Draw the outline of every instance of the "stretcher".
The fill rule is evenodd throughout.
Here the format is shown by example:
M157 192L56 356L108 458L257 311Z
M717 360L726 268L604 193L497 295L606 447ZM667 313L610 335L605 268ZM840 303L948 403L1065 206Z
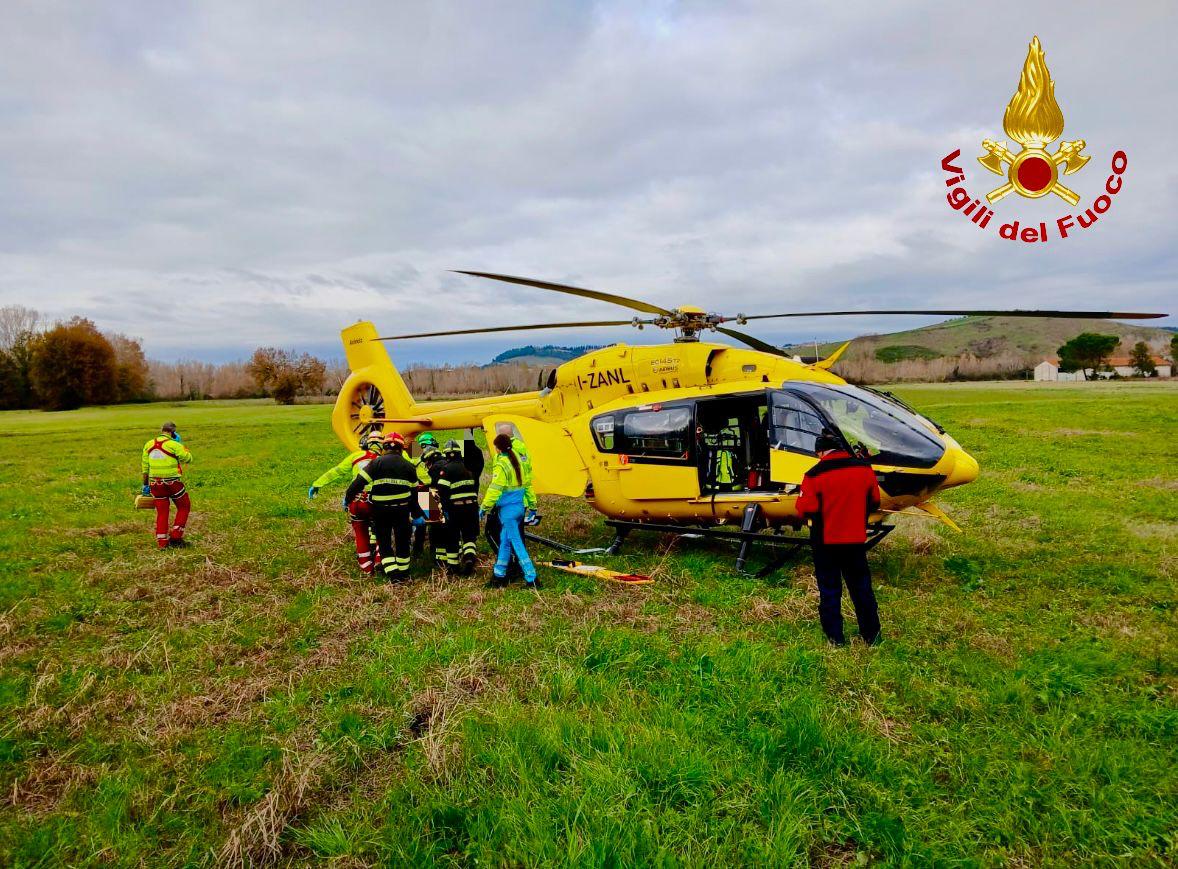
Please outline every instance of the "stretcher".
M595 565L577 561L556 559L558 560L540 562L541 565L575 574L589 576L614 582L636 585L643 584L651 584L655 581L648 575L619 572L599 565Z

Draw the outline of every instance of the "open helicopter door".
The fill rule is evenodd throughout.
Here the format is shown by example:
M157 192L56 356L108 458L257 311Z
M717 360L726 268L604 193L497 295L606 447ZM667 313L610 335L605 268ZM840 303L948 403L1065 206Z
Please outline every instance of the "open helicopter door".
M521 416L500 414L484 417L483 426L490 453L494 455L493 442L498 425L506 423L512 426L516 435L524 441L530 457L533 471L533 484L537 493L579 497L583 495L589 481L588 471L569 434L564 427Z
M770 478L773 482L788 485L800 485L804 474L816 464L815 442L818 435L829 426L813 406L796 394L783 390L772 390L769 396L769 409L766 419L770 449Z

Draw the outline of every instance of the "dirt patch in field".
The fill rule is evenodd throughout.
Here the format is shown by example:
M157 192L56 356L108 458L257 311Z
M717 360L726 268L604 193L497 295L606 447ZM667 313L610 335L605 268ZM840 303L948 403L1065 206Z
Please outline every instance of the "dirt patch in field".
M1126 432L1117 432L1106 430L1095 430L1072 428L1064 427L1040 433L1045 435L1072 436L1116 436L1121 437L1125 436Z

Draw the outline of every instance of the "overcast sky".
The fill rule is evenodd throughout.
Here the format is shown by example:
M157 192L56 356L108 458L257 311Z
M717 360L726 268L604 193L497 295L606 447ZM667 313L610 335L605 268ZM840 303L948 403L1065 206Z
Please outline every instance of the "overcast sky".
M1007 306L1176 310L1178 18L1175 2L803 3L549 3L9 2L0 34L0 303L24 303L57 318L82 313L106 328L140 336L152 357L235 358L265 343L338 354L338 329L364 317L385 332L628 316L611 306L449 274L448 268L483 269L561 280L652 300L746 313L864 307ZM981 138L1005 138L1001 123L1033 33L1042 41L1066 123L1063 139L1085 138L1092 161L1067 181L1089 203L1099 192L1115 149L1130 155L1124 188L1097 225L1066 240L1025 246L979 230L947 207L940 159L959 146L970 192L981 195L1001 181L976 164ZM466 342L410 341L393 349L396 361L485 359L499 349L528 342L594 343L653 339L651 333L601 329ZM798 320L755 330L766 339L828 337L920 325L928 320ZM996 219L1052 220L1072 210L1056 196L1034 201L1012 196L996 205Z

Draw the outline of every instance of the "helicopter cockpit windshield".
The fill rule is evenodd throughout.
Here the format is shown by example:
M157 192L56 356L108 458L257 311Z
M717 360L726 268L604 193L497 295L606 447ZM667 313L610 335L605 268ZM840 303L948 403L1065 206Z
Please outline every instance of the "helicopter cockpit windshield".
M773 410L774 446L797 452L812 452L820 416L839 430L853 450L875 463L912 467L933 467L945 452L945 445L935 433L931 423L886 396L850 385L821 384L810 382L786 382L782 391L774 391Z

